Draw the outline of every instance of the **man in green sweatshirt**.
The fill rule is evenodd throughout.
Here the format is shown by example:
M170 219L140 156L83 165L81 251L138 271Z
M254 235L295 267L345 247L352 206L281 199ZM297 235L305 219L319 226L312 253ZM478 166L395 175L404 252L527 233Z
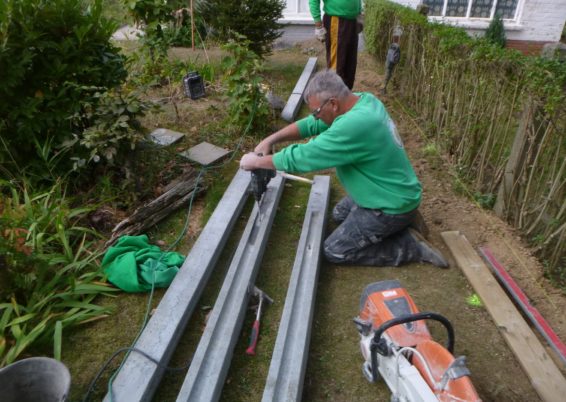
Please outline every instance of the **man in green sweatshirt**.
M357 19L361 12L361 0L325 0L323 8L324 15L321 19L320 0L309 0L309 4L310 12L315 23L315 36L321 41L325 42L326 51L327 67L336 71L350 89L352 89L354 84L357 62L358 35L360 31Z
M324 242L324 251L326 259L333 263L381 266L395 266L410 262L428 262L441 267L449 266L440 252L433 247L415 230L410 227L414 222L421 199L421 186L410 163L394 124L382 103L370 93L352 93L337 74L330 69L316 74L309 83L304 95L305 100L312 111L310 116L291 124L269 136L257 145L254 152L244 155L240 163L241 168L248 170L260 168L274 169L290 172L307 172L335 167L337 175L347 194L334 208L333 217L340 224ZM308 143L292 144L271 156L273 144L285 141L298 140L313 137Z

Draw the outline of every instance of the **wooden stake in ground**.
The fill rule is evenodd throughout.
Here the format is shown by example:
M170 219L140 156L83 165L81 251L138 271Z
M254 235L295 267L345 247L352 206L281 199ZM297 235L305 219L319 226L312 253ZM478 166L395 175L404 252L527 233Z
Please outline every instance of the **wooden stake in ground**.
M480 298L509 346L516 356L534 388L544 402L558 402L563 401L566 394L566 380L531 329L491 273L489 269L465 237L457 231L449 231L441 234L457 263Z
M193 0L190 0L190 6L191 24L191 40L192 48L193 52L195 50L194 35L195 26L194 22L193 5Z

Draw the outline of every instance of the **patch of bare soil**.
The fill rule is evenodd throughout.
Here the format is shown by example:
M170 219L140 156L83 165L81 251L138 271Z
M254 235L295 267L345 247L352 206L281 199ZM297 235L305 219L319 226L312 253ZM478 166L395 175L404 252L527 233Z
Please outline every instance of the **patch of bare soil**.
M423 202L420 208L430 231L429 239L450 259L450 269L446 271L430 271L431 278L421 278L419 268L415 267L413 272L417 278L403 282L422 308L432 309L448 316L453 323L456 331L456 354L466 354L474 383L484 401L534 401L538 399L520 365L502 338L486 310L468 305L462 301L474 291L466 282L464 289L461 285L463 274L454 261L440 236L440 232L456 230L462 232L477 251L479 246L487 246L528 296L531 302L547 320L561 339L566 340L566 297L543 277L543 267L519 236L516 231L490 211L484 210L468 198L457 194L454 187L455 180L445 159L426 157L422 150L428 143L416 122L404 112L395 98L395 89L389 88L389 96L381 96L377 90L381 85L381 78L376 72L378 66L365 53L361 55L355 90L372 92L381 98L396 121L415 169L423 185L424 191ZM559 367L560 363L551 350L547 348Z

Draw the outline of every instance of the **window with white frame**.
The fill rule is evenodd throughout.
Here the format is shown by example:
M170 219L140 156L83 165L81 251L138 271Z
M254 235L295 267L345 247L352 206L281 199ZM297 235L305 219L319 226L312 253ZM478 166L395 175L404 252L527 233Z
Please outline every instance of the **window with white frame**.
M506 19L515 20L517 13L519 0L425 0L424 2L430 7L428 16L452 17L469 18L492 19L498 13L502 19Z

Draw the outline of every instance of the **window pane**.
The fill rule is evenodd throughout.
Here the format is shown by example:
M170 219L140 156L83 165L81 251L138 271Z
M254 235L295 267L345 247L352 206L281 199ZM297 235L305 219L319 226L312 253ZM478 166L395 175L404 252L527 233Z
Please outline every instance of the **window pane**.
M491 9L493 4L493 0L473 0L470 17L481 18L490 18ZM498 0L501 1L506 1L504 0Z
M498 0L496 7L496 13L499 13L500 17L504 19L512 19L514 18L518 0Z
M468 2L468 0L448 0L446 14L446 16L457 17L465 17L467 12Z
M442 16L442 12L444 3L444 0L429 0L424 3L429 6L429 11L428 15L431 16Z

